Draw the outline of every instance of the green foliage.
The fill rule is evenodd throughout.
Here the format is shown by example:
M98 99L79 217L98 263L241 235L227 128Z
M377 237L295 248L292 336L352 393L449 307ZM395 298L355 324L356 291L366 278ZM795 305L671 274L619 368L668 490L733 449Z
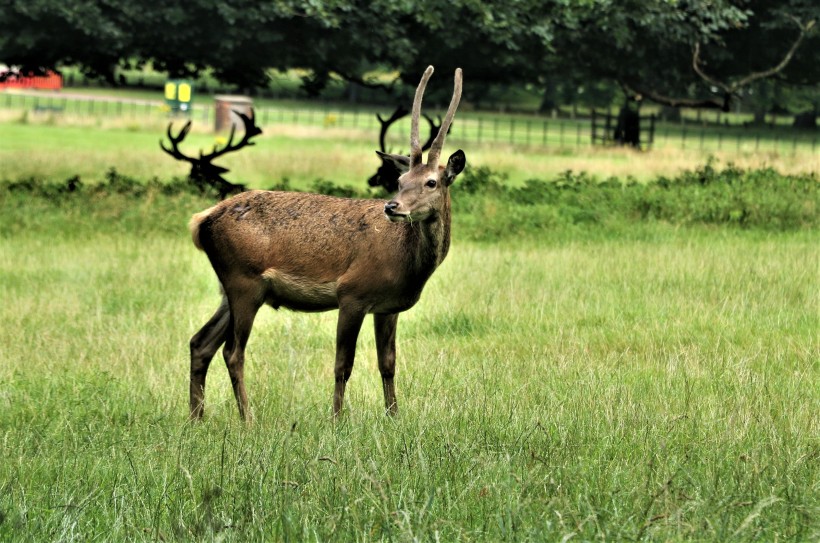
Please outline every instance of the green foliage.
M713 98L715 90L692 70L692 44L703 43L711 77L729 83L778 65L796 36L798 19L804 24L818 19L820 10L809 0L750 0L742 3L726 0L645 0L569 2L565 0L441 0L414 2L337 0L260 3L217 0L202 0L185 4L159 3L147 10L130 1L110 0L103 4L86 0L28 2L19 0L0 4L0 21L16 31L0 33L0 58L4 63L51 67L74 63L113 82L115 66L149 64L176 77L210 72L223 81L245 88L266 85L269 69L302 69L303 90L310 95L319 95L334 77L357 83L384 85L392 95L395 88L373 76L374 70L397 71L406 93L429 63L449 74L459 64L467 76L466 99L479 101L494 84L533 85L544 90L548 103L559 86L572 95L601 83L618 81L647 90L646 97ZM779 74L787 81L816 85L820 73L811 53L819 42L817 31L808 34L788 69Z
M311 186L311 191L319 194L347 198L358 198L367 197L368 193L351 186L339 186L331 181L324 179L316 179Z
M815 174L782 175L771 169L745 171L732 166L718 170L711 161L701 168L685 172L674 178L661 177L642 184L632 179L611 178L601 181L585 173L566 172L552 180L530 179L520 186L508 186L505 175L486 167L468 168L453 186L454 237L474 240L493 241L526 237L541 239L549 238L619 236L639 226L659 222L680 226L704 225L767 231L783 231L817 228L820 224L820 185ZM118 218L112 228L170 231L180 228L191 209L173 210L183 202L197 201L204 207L216 199L216 192L203 193L187 179L179 178L165 182L155 178L144 182L109 169L103 183L87 185L76 175L59 184L33 178L0 182L0 200L19 202L34 196L44 206L56 206L80 216ZM350 186L338 186L328 180L318 179L310 186L313 192L347 198L367 198L373 195L371 191ZM30 223L30 216L18 216L19 206L7 203L4 218L0 223L0 234L20 231ZM141 214L151 205L168 210L167 214L152 213L149 221L140 220ZM291 190L290 182L285 179L270 189Z
M503 176L487 168L468 169L454 187L454 203L457 232L472 239L489 241L515 236L547 236L558 233L575 232L579 229L618 232L637 224L660 221L675 225L719 225L775 231L817 227L820 223L820 194L817 177L812 174L784 176L771 169L744 171L731 166L718 171L711 161L701 168L683 173L675 178L660 177L647 183L613 178L600 181L584 173L566 172L553 181L529 180L521 187L507 187Z

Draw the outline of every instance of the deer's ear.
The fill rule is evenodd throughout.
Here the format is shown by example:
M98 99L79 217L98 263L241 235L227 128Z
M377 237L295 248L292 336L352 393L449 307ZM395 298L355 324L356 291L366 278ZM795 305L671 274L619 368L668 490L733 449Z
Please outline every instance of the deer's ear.
M408 156L395 154L385 153L380 151L376 151L379 157L386 163L392 163L396 169L400 172L400 174L406 173L409 169L410 163L410 159Z
M466 158L465 154L462 150L458 150L449 157L447 165L444 172L444 179L446 186L452 184L455 179L455 177L463 171L466 165Z

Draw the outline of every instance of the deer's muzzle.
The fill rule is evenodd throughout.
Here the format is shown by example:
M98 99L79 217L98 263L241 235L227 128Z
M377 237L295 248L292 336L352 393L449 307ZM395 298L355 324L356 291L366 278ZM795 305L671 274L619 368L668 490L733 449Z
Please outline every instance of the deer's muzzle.
M388 219L394 222L405 220L407 216L407 213L400 212L398 209L400 206L399 202L392 200L385 204L384 209L385 214Z

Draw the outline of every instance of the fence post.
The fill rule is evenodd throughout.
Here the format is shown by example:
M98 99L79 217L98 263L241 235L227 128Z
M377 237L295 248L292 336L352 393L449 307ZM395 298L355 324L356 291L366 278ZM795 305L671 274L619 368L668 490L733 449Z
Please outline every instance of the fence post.
M591 112L591 145L593 146L595 145L596 137L596 110L593 108Z
M510 144L514 144L514 137L515 119L511 117L510 121L509 140Z
M547 144L548 122L547 120L544 120L542 126L542 145L546 146Z
M477 141L479 143L481 143L482 139L482 117L478 117Z

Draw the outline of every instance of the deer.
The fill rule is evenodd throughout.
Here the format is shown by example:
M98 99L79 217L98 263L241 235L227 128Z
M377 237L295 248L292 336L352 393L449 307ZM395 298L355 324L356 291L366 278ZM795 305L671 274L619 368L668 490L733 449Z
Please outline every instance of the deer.
M394 164L386 145L386 135L391 125L410 113L403 105L399 105L386 121L380 114L375 115L380 124L379 144L381 149L376 151L381 163L375 174L368 179L368 185L372 187L382 186L389 194L395 192L398 188L398 178L402 172ZM429 116L423 113L422 114L429 124L429 136L427 140L422 146L422 151L427 151L431 146L441 128L442 119L438 115L438 124Z
M192 123L190 119L175 136L171 131L173 123L169 123L166 133L170 143L170 148L160 141L161 148L168 154L178 160L187 162L192 166L188 178L203 192L207 183L219 191L219 198L223 199L227 196L241 192L247 188L244 184L233 184L221 175L230 171L226 168L211 163L213 160L228 153L237 151L243 147L256 145L251 139L263 132L256 124L253 109L249 115L234 110L235 114L239 116L244 126L244 133L240 141L234 144L235 128L232 124L227 143L221 148L215 145L212 153L204 154L200 151L199 158L190 157L180 151L179 146L191 130Z
M446 136L460 101L462 88L462 69L455 70L453 94L441 128L430 148L425 163L419 139L419 119L423 94L434 69L427 67L416 90L412 108L409 156L389 155L400 172L398 192L390 199L349 199L309 193L255 190L240 193L192 216L189 226L194 245L206 254L222 288L222 301L214 314L190 340L190 419L197 420L203 418L206 376L212 358L223 344L223 354L241 420L251 421L244 377L245 352L256 314L262 305L308 312L338 310L335 346L333 408L334 420L342 413L346 386L353 369L357 338L366 315L373 314L378 369L381 374L386 414L398 414L394 380L396 369L396 335L398 315L416 305L427 281L447 256L450 245L451 215L450 186L467 165L463 150L452 153L445 166L438 164Z

